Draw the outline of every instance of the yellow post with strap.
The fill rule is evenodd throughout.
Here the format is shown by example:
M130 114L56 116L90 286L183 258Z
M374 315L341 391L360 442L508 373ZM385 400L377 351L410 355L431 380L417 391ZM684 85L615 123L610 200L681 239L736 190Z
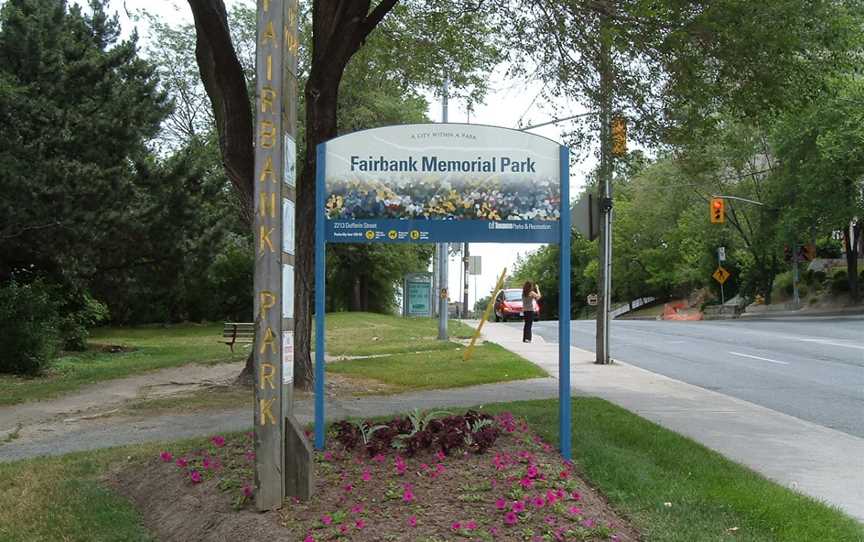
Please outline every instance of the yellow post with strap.
M488 319L494 307L495 298L497 294L501 289L505 278L507 269L505 267L500 276L492 293L489 303L473 336L469 345L466 349L463 355L463 360L466 361L470 359L477 340L485 323Z

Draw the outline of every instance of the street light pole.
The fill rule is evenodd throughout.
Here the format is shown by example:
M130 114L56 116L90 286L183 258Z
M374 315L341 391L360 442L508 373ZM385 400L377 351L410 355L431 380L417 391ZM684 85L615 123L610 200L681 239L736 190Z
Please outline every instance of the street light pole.
M437 248L439 259L438 263L439 281L439 291L435 293L439 296L439 319L438 340L448 340L447 326L448 316L448 264L449 258L448 249L449 243L438 243ZM442 123L448 123L448 78L445 73L442 97Z
M607 364L611 362L609 351L609 316L611 309L612 241L612 160L611 137L612 81L611 50L611 37L605 19L601 29L601 46L599 63L601 99L600 110L600 152L599 191L601 219L599 238L599 298L596 327L596 364Z

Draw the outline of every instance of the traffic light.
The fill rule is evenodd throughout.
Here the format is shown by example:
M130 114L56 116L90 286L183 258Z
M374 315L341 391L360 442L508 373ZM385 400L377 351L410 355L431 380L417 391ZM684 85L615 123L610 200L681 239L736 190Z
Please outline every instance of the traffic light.
M627 151L627 136L626 132L627 128L626 121L623 117L613 117L611 124L612 154L616 157L621 157L626 155Z
M712 198L710 204L710 219L712 224L721 224L725 222L725 201L721 198Z

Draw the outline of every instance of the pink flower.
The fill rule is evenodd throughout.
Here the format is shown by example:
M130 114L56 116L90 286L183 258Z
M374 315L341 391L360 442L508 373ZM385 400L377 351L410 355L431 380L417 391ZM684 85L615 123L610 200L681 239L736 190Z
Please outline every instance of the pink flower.
M211 443L212 441L213 445L219 448L223 447L225 444L225 439L222 435L218 435L211 438Z
M243 493L244 497L249 498L253 497L253 490L251 486L247 484L243 486Z
M535 508L541 508L546 504L544 498L540 496L533 498L532 504L533 504Z
M361 519L358 519L355 523L355 527L358 529L363 529L366 525L365 520Z
M465 524L465 529L470 530L468 531L477 529L477 523L472 520Z
M569 478L570 474L571 473L567 470L562 470L559 475L559 476L561 479L565 479Z
M582 514L582 510L577 507L573 506L568 508L568 512L572 515L580 515Z
M451 529L457 531L461 529L462 527L460 522L453 522L451 525Z
M206 456L203 460L202 465L204 469L209 469L213 466L213 462L210 457L210 456Z
M581 499L581 495L577 492L574 491L571 495L572 499L576 501L578 501Z
M581 525L586 528L591 528L595 527L596 523L595 521L589 518L582 521L580 524Z
M564 499L566 495L566 492L562 489L558 489L555 494L558 499Z
M525 505L523 501L514 501L512 507L512 511L516 513L520 513L524 511L525 509Z
M403 501L407 503L413 502L415 498L415 496L412 490L407 488L406 488L403 493Z
M332 517L328 515L324 515L321 519L322 524L327 525L331 525L333 520Z
M534 465L530 465L527 470L527 477L532 478L532 479L537 477L539 473L538 469Z
M249 462L253 462L254 461L256 456L254 451L249 450L251 451L246 451L244 455L246 460Z
M368 482L371 481L372 477L371 472L367 470L364 470L362 474L361 478L364 482Z
M495 537L499 534L499 530L498 527L494 526L489 529L490 536L491 534L494 538Z
M371 460L379 463L383 463L386 459L384 455L379 453L375 455Z
M523 488L527 489L531 489L533 486L533 480L529 478L524 478L520 480L520 484Z
M440 461L444 461L446 457L446 456L443 451L438 451L436 454L436 458Z
M498 500L497 498L495 505L497 510L504 510L506 507L506 502L503 498L499 498Z
M421 463L419 467L421 471L425 471L425 470L429 469L429 465L425 463Z
M164 462L171 462L173 458L173 456L170 452L166 451L162 451L160 454L160 459Z
M353 489L353 485L349 483L343 486L343 490L346 492L351 492Z
M351 512L355 514L359 514L363 513L364 508L362 504L357 504L351 508Z
M348 531L348 526L346 525L341 525L340 528L340 533L342 534L346 534Z
M408 525L411 527L416 527L417 525L417 520L416 516L410 516L407 521Z
M547 490L545 497L547 502L551 505L555 503L557 500L555 493L550 490Z
M504 518L504 522L508 525L513 525L517 523L518 521L518 517L516 513L512 511L506 513Z
M190 478L193 483L199 483L202 481L202 477L200 473L196 470L193 470L190 474Z
M180 468L186 468L188 465L188 461L184 458L181 457L176 460L176 465Z
M315 541L314 537L310 534L304 539L304 542L315 542Z

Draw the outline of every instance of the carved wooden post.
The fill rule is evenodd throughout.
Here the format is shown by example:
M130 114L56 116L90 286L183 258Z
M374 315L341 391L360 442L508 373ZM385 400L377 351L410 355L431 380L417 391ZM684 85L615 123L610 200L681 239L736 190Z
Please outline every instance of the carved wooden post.
M284 473L282 384L283 380L282 293L282 253L280 249L282 212L283 146L283 118L282 114L284 19L282 0L258 0L257 21L257 89L256 96L254 220L255 246L255 270L254 277L256 337L254 354L255 376L255 413L254 417L255 453L255 503L259 511L281 508L284 496Z

